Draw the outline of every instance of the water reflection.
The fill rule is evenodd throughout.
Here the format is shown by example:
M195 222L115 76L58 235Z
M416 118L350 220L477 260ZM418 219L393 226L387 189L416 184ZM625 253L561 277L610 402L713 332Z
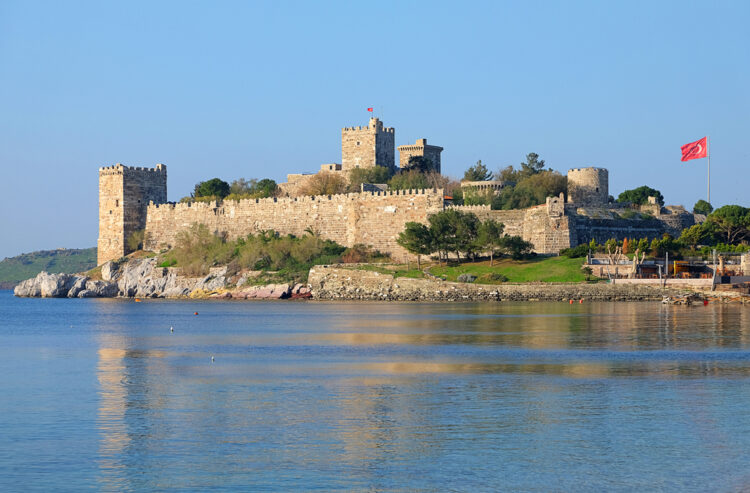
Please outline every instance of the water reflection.
M201 307L202 319L186 318L187 307L176 303L152 303L135 311L132 305L100 305L97 360L100 488L109 490L224 487L285 490L314 488L364 490L497 489L538 489L541 485L560 484L563 490L587 480L591 486L610 487L618 481L654 486L676 451L704 447L720 437L725 446L713 449L718 458L692 457L687 464L723 471L743 463L742 446L724 421L739 402L750 405L750 397L735 392L750 372L747 332L750 322L747 308L738 306L679 307L640 303L566 305L548 303L455 305L417 304L218 304ZM742 418L732 424L750 432L750 420ZM644 450L644 440L665 440L651 450ZM176 318L180 325L173 336L165 330ZM590 476L592 471L609 471L605 476ZM737 398L730 406L729 391Z

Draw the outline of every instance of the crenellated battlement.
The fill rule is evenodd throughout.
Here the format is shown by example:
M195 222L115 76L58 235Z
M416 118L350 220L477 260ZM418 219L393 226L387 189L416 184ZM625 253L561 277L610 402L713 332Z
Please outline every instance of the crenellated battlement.
M355 201L365 201L385 199L390 197L425 196L443 199L443 189L410 189L408 190L368 191L329 195L289 197L251 198L235 200L207 201L178 202L155 203L151 201L148 205L149 209L160 210L168 209L177 211L194 210L211 210L219 208L236 207L244 207L257 205L261 207L266 206L279 206L299 204L314 204L324 202L330 202L339 203ZM469 207L484 207L482 206L465 206Z
M352 127L343 127L341 132L357 132L375 130L379 132L388 133L395 133L395 127L382 127L378 129L373 128L368 126L354 126Z
M119 175L127 173L143 173L166 174L167 166L160 163L153 168L133 166L126 166L120 163L114 164L116 165L100 167L99 172L100 175Z
M452 205L445 208L448 209L453 209L461 211L469 212L484 211L491 211L491 205Z

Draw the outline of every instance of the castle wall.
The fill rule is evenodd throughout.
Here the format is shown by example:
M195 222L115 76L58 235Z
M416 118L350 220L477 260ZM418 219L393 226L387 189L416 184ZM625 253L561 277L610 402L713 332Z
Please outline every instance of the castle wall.
M228 238L233 239L267 230L274 230L282 234L303 235L309 227L324 238L349 246L361 243L392 254L395 259L405 259L410 255L396 243L397 236L404 230L406 222L412 221L426 223L428 215L443 210L443 190L421 190L415 191L360 193L310 197L255 199L206 203L154 204L148 206L148 217L146 227L146 249L157 250L174 246L178 233L196 223L206 224L211 231L226 234Z
M654 219L650 220L608 219L596 219L584 216L576 216L574 226L576 233L577 239L576 243L570 246L575 246L579 244L588 243L594 238L598 244L603 244L608 240L613 238L620 241L626 238L647 238L650 240L654 238L661 238L665 231L665 225L662 221Z
M167 202L167 174L165 165L159 164L154 168L130 167L119 164L114 166L99 168L99 235L97 243L98 264L124 256L130 252L127 246L127 239L133 232L144 229L146 225L147 207L149 202L162 203Z
M533 250L538 253L549 254L556 254L562 249L570 247L577 237L571 226L571 216L565 216L562 193L560 197L550 197L545 204L524 209L508 210L491 210L490 206L457 206L456 209L466 212L472 212L481 220L492 219L504 225L504 233L513 236L519 236L533 244Z

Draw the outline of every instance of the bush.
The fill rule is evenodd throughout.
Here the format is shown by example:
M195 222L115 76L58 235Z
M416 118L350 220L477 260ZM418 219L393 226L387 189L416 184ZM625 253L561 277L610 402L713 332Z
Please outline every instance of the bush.
M560 251L560 254L569 258L579 258L586 257L590 249L590 244L582 244L575 247L569 248L564 249Z
M377 261L389 260L390 256L368 246L360 244L357 244L350 248L347 248L341 256L341 263L363 263Z
M133 232L127 237L126 243L128 250L132 252L142 249L145 237L145 230L141 229Z
M504 275L499 273L488 273L479 277L480 280L490 282L506 282L510 279Z
M465 273L458 276L457 275L457 280L458 282L467 283L473 283L477 278L478 277L471 274Z
M167 254L160 266L164 267L179 266L184 274L194 276L205 275L210 267L218 265L227 265L235 272L240 269L246 269L276 272L276 277L267 281L304 282L309 270L313 265L339 263L345 247L311 234L300 238L292 235L282 236L273 231L268 231L227 242L224 237L212 234L204 224L195 224L178 235L176 246ZM371 251L369 255L375 255L379 252Z

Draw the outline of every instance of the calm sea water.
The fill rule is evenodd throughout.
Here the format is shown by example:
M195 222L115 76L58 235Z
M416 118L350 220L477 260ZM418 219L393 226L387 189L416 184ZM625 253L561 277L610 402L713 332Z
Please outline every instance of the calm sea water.
M562 304L558 303L446 304L231 302L19 299L0 291L0 491L254 490L259 491L337 490L356 491L737 491L750 489L750 306L663 306L657 303Z

